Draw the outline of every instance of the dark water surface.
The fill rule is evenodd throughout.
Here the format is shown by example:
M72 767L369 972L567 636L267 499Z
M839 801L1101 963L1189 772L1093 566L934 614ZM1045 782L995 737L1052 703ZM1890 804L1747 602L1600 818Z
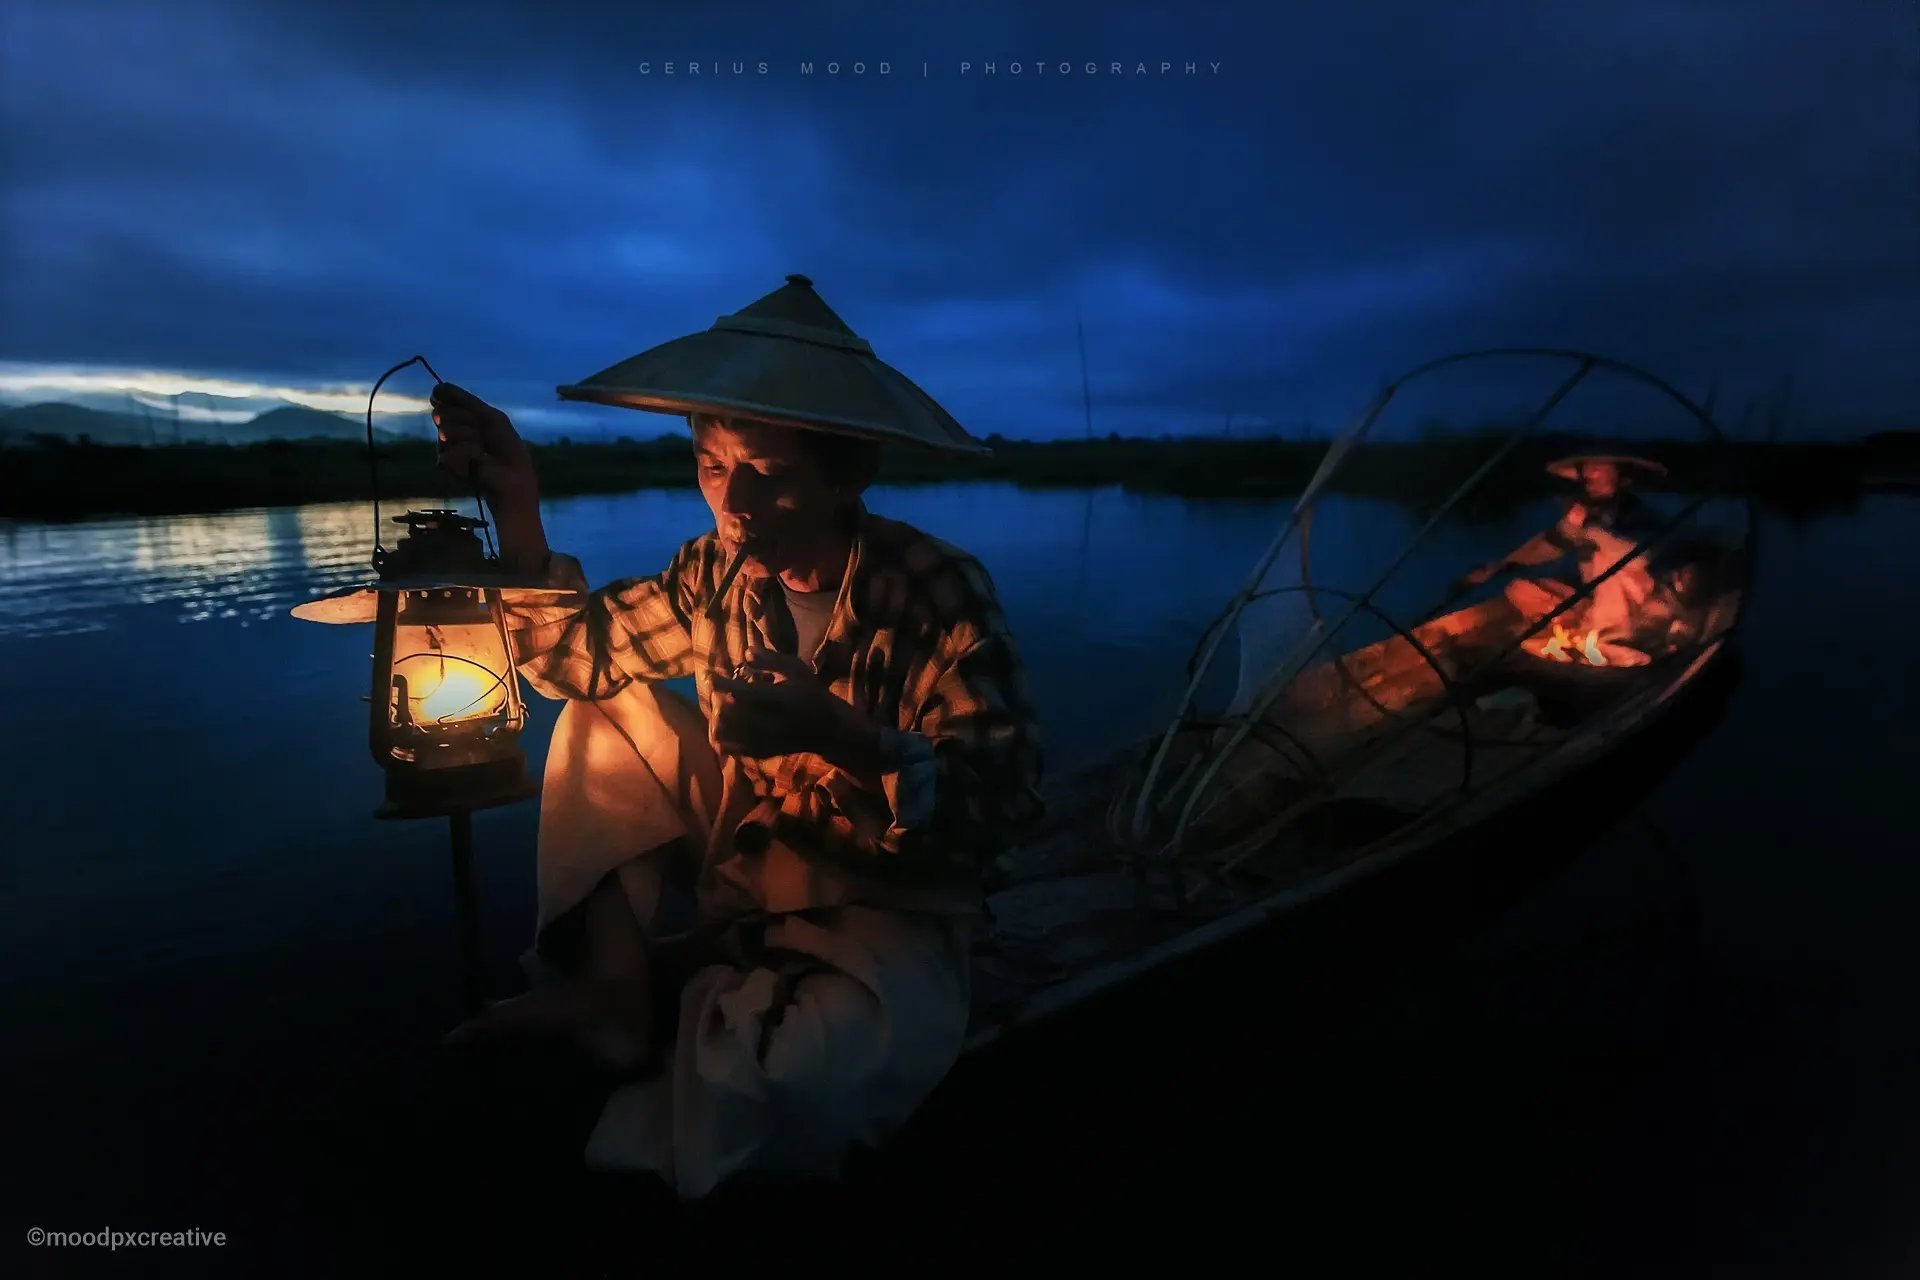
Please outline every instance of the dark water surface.
M1338 1207L1373 1237L1436 1231L1435 1266L1522 1263L1532 1274L1920 1275L1920 1032L1915 1031L1917 706L1911 560L1920 503L1891 497L1792 523L1764 517L1738 684L1723 715L1656 787L1641 812L1588 841L1580 812L1541 834L1543 869L1520 896L1377 965L1363 984L1254 971L1186 997L1223 1026L1219 1044L1192 1033L1136 1081L1125 1050L1107 1053L1100 1115L1074 1111L1075 1079L1052 1075L1044 1052L1020 1068L1064 1118L919 1158L971 1169L965 1233L979 1243L1041 1203L1082 1237L1210 1242L1305 1239ZM11 731L0 744L4 1213L0 1274L151 1272L161 1258L29 1249L25 1230L226 1230L231 1252L164 1259L189 1272L242 1262L257 1273L383 1274L362 1233L368 1220L409 1212L389 1178L380 1099L397 1097L459 1009L446 826L372 820L380 780L364 749L368 630L295 622L288 606L364 576L371 524L365 504L55 525L0 522L0 681ZM965 545L990 567L1025 652L1055 768L1065 768L1160 723L1194 638L1269 540L1284 507L957 486L876 493L872 506ZM549 534L598 580L653 570L707 518L695 495L666 493L549 502ZM504 990L532 919L532 805L477 814L474 825L488 962ZM1344 502L1315 559L1358 572L1409 523L1395 507ZM1512 545L1536 512L1434 547L1460 563ZM536 771L557 705L533 698L527 744ZM1121 1191L1166 1207L1112 1221ZM1080 1156L1073 1125L1101 1127L1103 1140ZM1180 1193L1206 1195L1211 1212L1174 1207Z

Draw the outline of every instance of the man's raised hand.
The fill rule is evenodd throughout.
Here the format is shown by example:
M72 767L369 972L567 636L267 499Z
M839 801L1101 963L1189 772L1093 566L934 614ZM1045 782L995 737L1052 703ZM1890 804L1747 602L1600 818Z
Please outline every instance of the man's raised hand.
M530 451L505 413L455 384L441 382L432 391L433 418L440 442L438 466L464 481L477 485L503 521L537 519L539 496L538 478Z

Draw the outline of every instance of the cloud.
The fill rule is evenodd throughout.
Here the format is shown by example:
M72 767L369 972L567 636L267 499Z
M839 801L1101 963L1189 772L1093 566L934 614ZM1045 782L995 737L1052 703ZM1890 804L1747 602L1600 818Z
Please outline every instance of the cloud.
M185 395L253 402L265 401L300 405L335 413L365 413L371 386L319 388L283 384L275 385L151 370L0 364L0 397L16 400L93 396L122 392L141 402L164 408L174 397ZM372 408L376 414L425 412L429 406L426 400L383 392ZM182 407L182 416L217 417L222 411L203 406L195 410ZM235 421L253 416L255 411L219 419Z
M487 0L456 7L388 3L91 5L19 0L10 12L4 83L10 181L0 193L0 356L18 363L179 372L310 391L359 384L418 350L450 377L557 429L626 419L554 404L553 386L699 327L803 272L875 347L977 430L1072 435L1083 429L1073 315L1084 314L1095 394L1125 430L1340 404L1395 367L1479 341L1592 344L1655 361L1676 378L1801 376L1807 399L1838 420L1910 417L1917 405L1909 352L1920 333L1920 226L1912 76L1897 52L1911 32L1896 5L1633 0L1617 5L1102 6L1097 12L988 5L962 14L896 6L645 9L608 3L551 11ZM1219 77L1008 74L1010 62L1192 59L1223 63ZM801 58L894 60L893 77L800 76ZM722 61L723 75L640 75L639 61ZM961 59L1002 64L995 77L956 74Z

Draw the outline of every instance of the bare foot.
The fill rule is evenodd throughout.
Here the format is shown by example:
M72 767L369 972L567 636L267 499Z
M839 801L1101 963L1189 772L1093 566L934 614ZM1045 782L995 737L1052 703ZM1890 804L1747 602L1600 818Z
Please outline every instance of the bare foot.
M582 1049L599 1065L618 1070L630 1070L643 1064L649 1054L652 1026L652 999L649 985L641 981L598 978L570 981L494 1003L488 1009L454 1029L442 1042L450 1047L463 1047L519 1036L557 1036Z

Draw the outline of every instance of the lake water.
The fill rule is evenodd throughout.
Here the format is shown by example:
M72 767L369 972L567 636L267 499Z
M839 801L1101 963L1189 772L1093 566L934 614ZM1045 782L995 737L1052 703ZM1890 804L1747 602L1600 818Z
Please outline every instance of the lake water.
M222 1229L247 1235L267 1259L313 1211L310 1141L338 1091L406 1068L459 1014L446 826L371 819L381 783L364 747L369 629L295 622L289 606L366 576L370 509L356 504L54 525L0 521L0 681L11 730L0 743L5 788L0 1009L5 1015L5 1216L22 1226ZM1632 824L1585 850L1518 908L1455 947L1346 1032L1383 1052L1424 1052L1447 1025L1568 1028L1596 1057L1562 1064L1565 1122L1584 1132L1631 1115L1681 1115L1639 1154L1694 1196L1661 1221L1690 1234L1678 1253L1622 1224L1621 1257L1757 1263L1764 1274L1880 1275L1914 1254L1920 1172L1920 1051L1910 987L1920 967L1911 790L1920 753L1910 591L1920 503L1891 496L1791 523L1762 515L1739 689L1723 720L1662 783L1646 808L1664 840ZM1024 652L1054 768L1065 768L1161 724L1198 631L1246 576L1287 507L977 485L876 491L870 505L969 548L990 568ZM551 500L548 532L597 581L655 569L708 519L691 492ZM476 814L475 841L488 963L503 986L531 922L532 805ZM1395 506L1338 500L1314 538L1315 580L1359 588L1410 526ZM1530 509L1483 529L1445 531L1424 568L1461 567L1516 543L1544 514ZM1647 918L1668 918L1677 893L1695 924L1678 976L1670 953L1644 956ZM1578 1087L1625 1045L1638 1056L1631 1083L1597 1096ZM536 773L557 705L532 696L526 744ZM1514 997L1515 983L1552 986L1553 1000ZM1488 1097L1489 1126L1522 1124ZM1684 1016L1687 1049L1663 1049Z

